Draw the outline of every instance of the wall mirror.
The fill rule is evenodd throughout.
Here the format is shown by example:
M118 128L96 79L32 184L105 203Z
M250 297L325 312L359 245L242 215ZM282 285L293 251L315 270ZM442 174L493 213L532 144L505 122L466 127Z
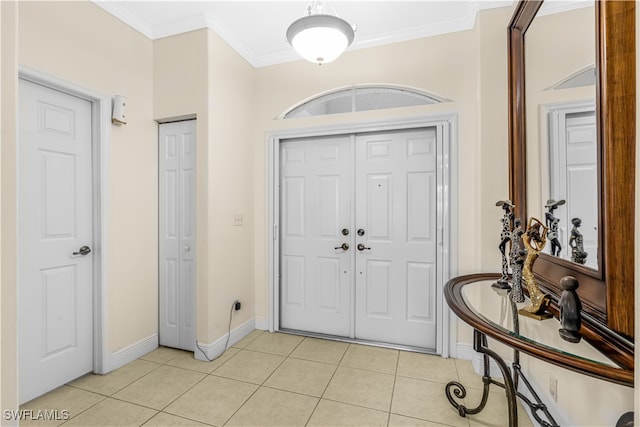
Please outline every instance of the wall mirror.
M547 243L548 248L535 265L536 278L547 293L557 299L561 292L559 282L564 275L573 275L579 280L586 336L626 367L633 366L634 306L635 104L635 2L592 1L588 2L547 2L532 0L519 2L509 25L509 124L510 196L515 205L516 216L525 220L533 216L553 227L553 218L557 226L558 244ZM576 236L580 237L585 256L574 250Z
M549 242L544 249L545 253L598 270L598 242L599 216L597 152L595 48L595 2L544 2L526 33L525 66L526 116L527 162L527 199L528 215L542 220L550 230Z

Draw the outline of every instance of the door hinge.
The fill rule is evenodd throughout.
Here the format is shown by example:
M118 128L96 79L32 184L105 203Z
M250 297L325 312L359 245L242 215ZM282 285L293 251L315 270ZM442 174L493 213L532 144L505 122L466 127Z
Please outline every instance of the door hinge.
M273 226L273 239L274 241L277 240L278 233L277 232L278 226L279 225L275 224Z

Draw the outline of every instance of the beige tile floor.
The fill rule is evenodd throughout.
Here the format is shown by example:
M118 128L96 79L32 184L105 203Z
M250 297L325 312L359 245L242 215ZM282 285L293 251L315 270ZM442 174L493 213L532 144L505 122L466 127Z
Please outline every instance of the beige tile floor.
M162 347L107 375L86 375L22 406L23 410L69 410L69 420L56 422L24 421L20 425L111 426L415 426L505 426L508 420L504 392L493 385L487 406L480 414L462 419L446 399L443 388L448 381L457 380L466 385L469 392L464 404L475 407L481 396L481 379L473 370L471 362L415 353L256 330L232 347L220 358L212 362L195 361L192 353ZM519 403L519 425L533 426Z

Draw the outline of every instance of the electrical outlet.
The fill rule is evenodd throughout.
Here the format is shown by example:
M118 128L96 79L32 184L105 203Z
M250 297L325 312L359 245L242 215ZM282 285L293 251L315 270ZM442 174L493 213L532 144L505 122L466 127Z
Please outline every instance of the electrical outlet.
M550 372L549 377L549 393L553 401L557 403L557 381L556 377L552 374Z
M241 302L236 300L235 303L234 307L235 311L237 311L241 309Z

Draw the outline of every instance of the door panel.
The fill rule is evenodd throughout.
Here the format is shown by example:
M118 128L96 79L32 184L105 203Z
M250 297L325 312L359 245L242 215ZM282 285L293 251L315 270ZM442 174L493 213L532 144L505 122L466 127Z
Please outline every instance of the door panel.
M330 137L289 141L281 144L281 178L280 182L281 200L280 213L281 265L280 326L286 328L349 337L352 311L350 306L351 282L351 256L353 249L344 250L336 247L350 242L351 235L345 236L341 234L341 229L350 227L351 203L350 183L351 161L350 137Z
M433 349L436 345L436 293L437 289L436 256L437 232L436 128L409 131L376 133L292 140L281 144L280 232L281 246L280 326L286 328ZM350 245L348 250L337 249L343 242ZM343 228L350 230L346 237L340 233Z
M435 349L436 343L436 200L436 129L422 129L411 131L376 134L360 134L356 138L356 225L365 230L364 236L356 238L356 244L361 243L367 248L356 253L356 338Z
M160 326L159 343L163 345L193 351L196 337L195 318L195 140L196 125L194 120L159 125L159 195L160 253L159 284Z
M580 217L583 225L579 229L583 236L584 249L589 255L586 264L591 267L597 268L598 220L598 195L596 191L585 191L585 189L597 189L597 148L595 111L586 113L578 114L568 114L566 118L566 155L567 159L566 170L566 197L567 216L560 222L565 225L567 231L563 236L566 243L564 255L571 254L571 249L568 243L572 225L571 218Z
M568 107L554 112L550 117L552 132L550 132L550 197L559 200L566 199L566 204L559 207L554 215L559 218L559 239L562 247L559 256L571 260L571 249L569 242L572 226L572 218L579 217L582 221L582 225L579 229L583 236L584 248L588 255L586 265L597 269L597 243L598 237L597 222L597 208L598 196L597 191L584 189L596 189L598 176L596 167L597 155L595 110L591 107ZM545 251L550 252L551 245L547 245Z
M88 101L20 79L19 85L18 223L18 266L19 368L20 402L24 402L91 371L93 366L92 336L93 330L93 254L74 254L82 246L92 247L92 202L91 105Z

